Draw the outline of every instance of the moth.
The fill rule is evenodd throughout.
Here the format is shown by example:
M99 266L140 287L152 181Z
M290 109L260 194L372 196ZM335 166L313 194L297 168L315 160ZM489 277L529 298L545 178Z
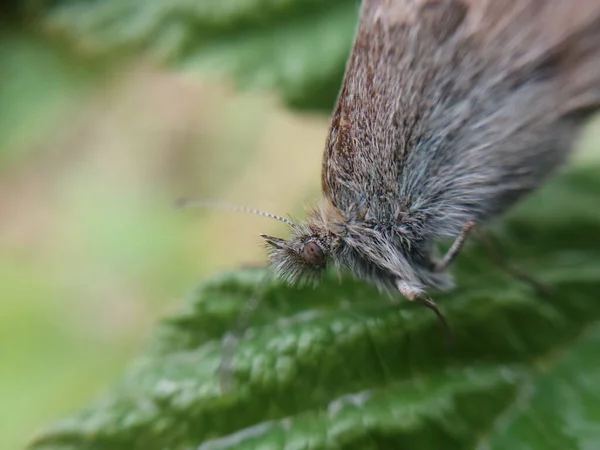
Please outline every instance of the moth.
M544 182L566 161L580 126L600 105L600 0L363 0L356 34L333 115L322 162L322 198L317 207L309 211L305 222L294 222L278 217L290 226L291 236L287 239L261 235L268 245L270 262L277 275L290 282L315 282L328 265L334 265L389 292L399 292L409 300L422 302L440 314L427 291L449 289L454 284L447 268L458 254L471 229L491 221ZM438 244L445 239L455 240L446 255L440 255Z

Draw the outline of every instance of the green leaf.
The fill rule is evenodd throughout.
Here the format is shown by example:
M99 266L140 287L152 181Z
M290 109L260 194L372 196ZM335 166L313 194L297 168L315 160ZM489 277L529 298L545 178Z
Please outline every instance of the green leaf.
M448 346L435 316L427 309L400 299L397 305L365 283L328 276L316 289L288 287L276 281L263 282L264 270L244 270L223 274L202 284L185 302L182 311L160 322L147 348L112 390L88 408L51 426L32 443L31 450L276 449L545 449L600 448L600 301L600 221L598 169L586 169L553 182L520 207L498 227L496 235L511 262L555 287L555 295L548 297L499 270L476 242L470 243L454 265L459 287L452 293L435 296L455 331L454 345ZM222 355L222 344L256 295L260 298L244 337L236 345L230 367L233 382L222 392L218 370Z
M133 55L146 54L180 69L218 75L231 75L240 86L247 88L274 89L281 93L287 103L297 107L330 110L335 100L345 66L357 20L358 4L355 0L210 0L110 0L102 1L80 0L50 1L28 4L28 13L37 12L34 16L48 34L59 37L87 54L106 55Z

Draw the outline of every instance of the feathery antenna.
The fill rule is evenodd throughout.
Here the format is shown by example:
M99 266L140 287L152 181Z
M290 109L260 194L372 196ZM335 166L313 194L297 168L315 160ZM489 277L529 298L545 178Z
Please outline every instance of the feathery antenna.
M176 205L180 208L215 208L232 211L249 213L277 220L285 223L295 229L295 224L289 220L280 216L249 207L231 204L225 202L182 198L182 199L177 200Z

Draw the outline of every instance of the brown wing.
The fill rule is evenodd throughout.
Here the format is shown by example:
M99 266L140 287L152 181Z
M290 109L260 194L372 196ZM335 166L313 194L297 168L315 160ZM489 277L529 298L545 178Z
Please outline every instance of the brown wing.
M486 117L469 117L460 111L482 100L482 90L501 96L501 90L536 77L548 77L554 88L546 92L543 104L549 105L555 118L596 109L600 104L600 0L363 0L357 33L335 109L323 159L322 188L325 196L343 211L367 204L377 197L402 203L402 173L407 159L416 147L442 147L455 136L464 136L477 120L482 124ZM425 160L419 167L430 167L424 150L414 158ZM492 103L483 113L491 115L495 107ZM422 177L435 175L423 172Z

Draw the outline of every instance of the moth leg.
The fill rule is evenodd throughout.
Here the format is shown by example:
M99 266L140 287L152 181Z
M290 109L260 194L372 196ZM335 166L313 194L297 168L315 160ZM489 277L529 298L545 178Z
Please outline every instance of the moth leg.
M418 300L419 296L422 295L423 291L410 285L401 279L396 279L396 286L402 295L408 300L412 302Z
M452 331L446 319L433 299L428 296L421 290L410 285L401 279L396 279L396 285L401 294L411 302L418 302L422 304L433 311L436 315L444 329L447 335L449 340L452 340Z
M460 251L464 244L470 232L473 228L475 226L475 222L471 220L472 221L468 221L459 234L450 248L446 253L442 259L435 262L433 269L436 272L440 272L445 270L449 265L456 257Z
M543 295L550 297L554 296L554 289L549 285L538 280L522 270L507 263L493 242L488 233L480 230L476 230L477 236L486 248L492 260L499 268L515 278L531 286Z

